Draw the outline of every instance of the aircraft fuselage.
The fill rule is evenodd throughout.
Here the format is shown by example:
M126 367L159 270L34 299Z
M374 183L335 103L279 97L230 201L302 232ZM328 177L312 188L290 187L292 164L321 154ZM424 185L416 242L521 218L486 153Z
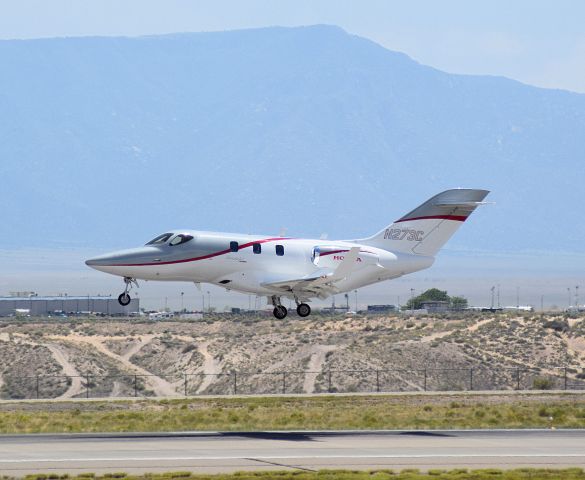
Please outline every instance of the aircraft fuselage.
M280 295L293 298L294 292L287 293L270 287L265 284L289 278L301 278L326 269L334 271L345 258L345 254L353 247L359 246L360 250L351 274L335 285L338 293L349 291L377 282L394 278L426 268L433 264L434 258L388 251L370 246L358 244L352 241L334 241L257 236L181 230L172 233L173 236L181 234L194 237L190 241L174 246L164 243L115 252L88 260L87 265L98 270L123 277L146 280L167 281L183 281L214 284L232 290L260 295ZM309 300L302 295L302 300Z

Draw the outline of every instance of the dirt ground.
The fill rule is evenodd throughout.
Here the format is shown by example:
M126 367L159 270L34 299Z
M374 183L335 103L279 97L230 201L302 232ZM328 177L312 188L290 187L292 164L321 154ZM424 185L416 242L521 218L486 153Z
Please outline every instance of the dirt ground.
M155 322L132 319L105 319L54 321L0 321L0 399L47 398L81 398L90 393L91 397L167 396L234 393L234 370L237 375L237 392L243 394L350 392L448 390L585 389L585 318L557 314L545 315L487 314L472 313L421 317L387 316L313 316L306 319L293 318L282 321L264 317L253 318L245 316L213 317L191 322Z

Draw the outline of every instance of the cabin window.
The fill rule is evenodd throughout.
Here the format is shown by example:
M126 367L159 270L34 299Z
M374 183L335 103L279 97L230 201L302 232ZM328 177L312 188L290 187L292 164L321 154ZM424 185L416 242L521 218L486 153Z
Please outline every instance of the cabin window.
M276 245L275 248L277 257L278 256L283 256L284 254L284 246L282 245Z
M235 241L231 241L230 244L230 251L233 252L238 252L239 248L239 243Z
M253 246L253 253L256 254L260 254L261 252L261 244L259 243L254 243Z
M170 233L165 233L163 234L158 236L152 240L147 243L146 245L152 245L163 244L167 242L172 236L174 234Z
M193 239L193 236L184 234L179 234L172 239L170 243L171 246L175 246L186 243L187 242Z

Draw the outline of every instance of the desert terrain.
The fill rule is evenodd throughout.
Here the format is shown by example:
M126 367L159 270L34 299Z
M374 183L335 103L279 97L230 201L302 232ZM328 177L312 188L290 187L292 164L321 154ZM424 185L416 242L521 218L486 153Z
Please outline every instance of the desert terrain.
M403 391L585 389L585 317L562 314L522 314L467 313L432 315L421 317L372 315L334 316L315 315L305 319L291 317L283 321L261 316L211 316L195 321L152 321L137 319L70 318L66 319L0 319L0 399L162 396L237 394Z

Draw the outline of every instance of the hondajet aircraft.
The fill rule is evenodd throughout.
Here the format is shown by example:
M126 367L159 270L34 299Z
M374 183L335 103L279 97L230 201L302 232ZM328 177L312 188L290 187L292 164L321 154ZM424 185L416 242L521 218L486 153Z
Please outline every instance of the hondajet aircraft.
M476 189L451 189L438 194L371 237L354 240L330 240L256 236L250 235L183 230L172 231L161 234L142 247L115 252L87 260L86 264L94 269L123 277L126 290L117 298L122 306L130 303L129 291L136 280L183 281L214 284L232 290L266 297L274 307L273 314L278 319L286 318L288 312L281 302L282 296L296 301L298 315L305 318L312 311L307 302L315 298L324 299L332 295L346 292L371 284L395 278L430 267L438 251L484 199L489 191Z

